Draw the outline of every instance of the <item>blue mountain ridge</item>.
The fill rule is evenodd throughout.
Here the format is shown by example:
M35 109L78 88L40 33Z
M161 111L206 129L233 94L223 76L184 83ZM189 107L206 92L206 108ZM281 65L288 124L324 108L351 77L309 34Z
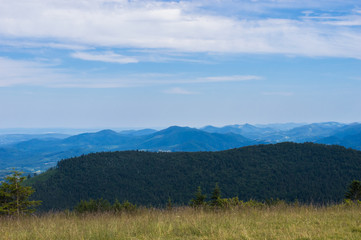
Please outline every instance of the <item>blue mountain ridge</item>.
M34 139L10 145L0 146L0 161L1 169L10 169L14 167L21 168L27 172L42 171L56 164L56 162L62 159L81 155L93 152L131 150L156 151L215 151L257 144L262 142L251 140L236 134L228 134L208 133L194 128L174 126L151 134L144 135L124 134L109 130L105 130L94 133L85 133L73 136L63 139L53 139L49 140L39 139Z
M276 125L269 125L257 126L248 124L240 125L230 125L222 127L207 126L200 129L185 127L174 126L158 131L152 129L136 130L117 132L110 130L104 130L92 133L85 133L63 138L47 138L42 136L30 140L0 145L0 179L3 172L7 172L14 167L26 172L43 171L55 165L57 161L63 159L93 152L110 151L135 150L150 151L168 151L172 152L183 151L187 152L206 151L216 151L229 149L252 145L283 142L287 141L296 142L312 142L328 144L334 144L361 150L361 123L346 124L331 122L326 123L314 123L296 127L289 130L283 130L282 126L277 128Z

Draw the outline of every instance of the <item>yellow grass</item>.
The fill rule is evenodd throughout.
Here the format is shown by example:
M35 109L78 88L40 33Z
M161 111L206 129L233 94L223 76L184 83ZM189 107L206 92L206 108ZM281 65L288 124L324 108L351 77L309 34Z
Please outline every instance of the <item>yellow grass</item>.
M259 240L266 239L282 240L287 239L303 240L310 239L343 239L348 240L361 239L361 206L336 206L324 207L279 205L275 207L267 208L236 208L232 210L213 211L209 210L196 210L189 208L178 208L170 210L143 209L133 213L112 214L108 213L85 215L80 216L70 213L53 213L40 216L30 216L18 218L0 218L0 239L42 239L46 240L55 239L157 239L238 239L255 239Z

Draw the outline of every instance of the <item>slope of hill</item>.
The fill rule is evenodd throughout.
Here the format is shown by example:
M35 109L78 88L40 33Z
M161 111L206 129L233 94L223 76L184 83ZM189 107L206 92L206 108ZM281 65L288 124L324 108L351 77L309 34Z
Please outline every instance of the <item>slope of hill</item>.
M345 124L343 124L335 122L326 122L324 123L315 123L306 125L292 129L286 132L285 135L287 135L288 139L295 142L315 141L315 139L320 139L318 138L326 137L331 135L345 126Z
M326 122L322 123L317 123L307 124L300 126L295 124L296 127L289 129L287 127L287 123L285 126L281 125L274 124L262 126L254 126L249 124L239 125L230 125L223 127L219 128L211 126L207 126L201 129L208 132L217 133L231 133L240 134L248 138L253 139L262 140L269 143L275 143L288 141L299 142L313 142L321 138L330 136L340 130L349 126L341 123L333 122Z
M279 143L281 144L252 146L218 152L188 152L160 153L134 151L97 153L60 161L57 167L31 179L28 183L36 189L34 199L43 200L42 209L62 209L71 207L82 199L97 198L128 200L137 204L150 205L164 205L169 197L177 204L187 204L192 197L197 186L201 186L209 194L218 181L224 197L232 197L236 196L244 200L254 199L261 200L272 198L278 198L292 201L296 199L303 202L336 202L342 199L347 186L353 179L361 179L361 152L338 146L332 146L309 143L302 144L290 143Z
M217 133L226 134L228 133L239 134L245 137L252 139L261 139L265 136L279 132L279 130L267 127L260 128L249 124L245 124L243 125L230 125L219 128L211 126L207 126L200 129L202 130L211 133Z
M156 132L157 132L157 130L151 129L143 129L139 130L124 130L118 133L125 135L140 136L148 135Z
M330 144L339 145L356 149L361 150L361 124L356 123L354 124L348 125L336 131L330 136L317 140L318 143Z
M147 136L139 145L139 149L144 149L154 151L160 150L179 151L216 151L240 147L248 145L257 144L257 142L246 138L240 135L228 133L229 134L208 133L194 128L173 126L166 129Z
M288 123L280 123L262 124L255 124L254 126L261 128L269 128L278 130L283 131L291 130L291 129L305 125L307 125L307 123L294 123L290 122Z

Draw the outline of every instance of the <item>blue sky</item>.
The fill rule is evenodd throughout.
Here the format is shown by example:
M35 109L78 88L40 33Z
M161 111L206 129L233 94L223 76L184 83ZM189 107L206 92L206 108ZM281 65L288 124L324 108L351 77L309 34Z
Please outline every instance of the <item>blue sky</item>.
M343 1L247 0L167 1L81 0L77 1L63 0L0 0L0 128L47 128L51 127L80 128L119 128L164 127L175 125L198 127L210 124L220 126L229 124L291 122L321 122L326 121L361 122L361 2L357 0Z

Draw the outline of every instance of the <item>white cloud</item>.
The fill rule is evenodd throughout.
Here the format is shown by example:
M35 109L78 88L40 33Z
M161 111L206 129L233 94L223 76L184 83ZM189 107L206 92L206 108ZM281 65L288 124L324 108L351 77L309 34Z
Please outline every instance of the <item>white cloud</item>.
M317 15L313 16L307 15L302 19L309 20L318 21L323 24L327 25L340 26L361 26L361 16L359 15L340 16L324 15Z
M21 86L38 86L58 88L117 88L134 87L153 86L183 84L196 84L219 83L233 81L257 80L262 78L257 76L223 76L198 78L186 77L182 75L172 74L151 73L133 74L117 76L110 78L104 78L92 76L91 73L85 76L76 72L66 71L58 67L55 63L45 59L44 61L33 61L17 60L0 57L0 87ZM181 88L174 88L172 93L185 94L193 94Z
M89 48L89 47L83 45L77 44L58 43L54 42L36 42L29 40L13 40L15 39L10 40L0 39L0 45L12 47L17 48L39 48L44 47L56 49L77 50L77 51L90 49Z
M317 19L291 19L246 17L242 19L220 15L221 13L208 12L200 9L206 1L199 3L190 1L170 2L144 1L119 1L97 0L88 1L84 0L75 1L65 0L29 0L2 0L0 4L0 36L9 39L25 39L29 41L46 40L66 45L82 45L96 47L105 47L149 49L168 49L176 51L193 52L250 53L287 54L309 56L323 56L361 58L361 31L357 28L350 27L359 24L359 20L336 20L332 21ZM251 4L250 9L260 6L264 8L281 7L290 7L294 4L301 5L295 1L259 1ZM122 57L103 56L105 60L122 59ZM83 58L100 58L100 56L91 56L82 54ZM245 1L237 1L233 4L243 5ZM307 1L306 6L313 6L312 1ZM336 5L337 1L331 3Z
M16 86L18 85L22 86L27 85L44 86L53 85L60 81L63 82L64 80L69 78L69 76L54 69L52 64L48 64L34 61L16 60L0 57L0 87Z
M144 84L148 83L159 84L163 85L164 84L200 84L215 83L236 82L250 81L259 80L263 79L263 78L259 76L247 75L239 75L225 76L221 76L201 77L197 78L181 76L174 75L173 77L169 76L170 77L162 79L158 78L154 78L154 79L149 78L145 80L137 80L144 82Z
M171 88L164 91L164 93L168 94L183 95L191 95L198 94L198 93L186 90L186 89L178 87L174 87L176 88Z
M36 86L56 88L101 88L126 87L139 86L139 83L132 83L131 79L109 79L89 77L80 76L74 72L70 72L60 68L53 63L49 64L48 62L41 61L17 60L0 57L0 87L23 86Z
M72 57L84 60L93 61L97 61L113 63L127 64L128 63L136 63L138 62L137 58L120 55L113 52L103 52L99 53L99 52L94 53L84 52L77 52L70 55L72 56Z

